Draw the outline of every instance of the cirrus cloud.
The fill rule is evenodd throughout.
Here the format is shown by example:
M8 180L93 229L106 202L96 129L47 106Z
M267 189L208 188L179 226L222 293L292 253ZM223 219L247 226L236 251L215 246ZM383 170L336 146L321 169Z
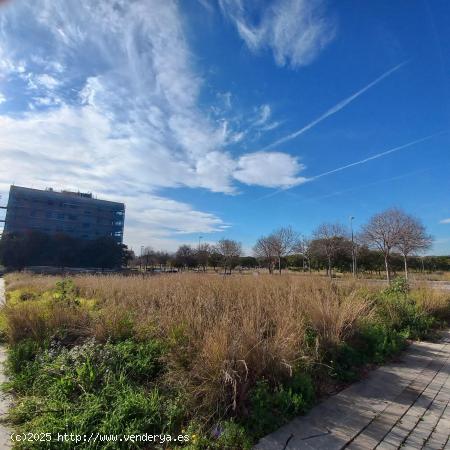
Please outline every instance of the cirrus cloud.
M104 198L121 199L127 204L126 240L134 245L146 234L148 244L155 235L167 239L176 234L220 231L228 226L223 219L212 213L197 210L194 206L162 196L158 191L165 188L200 188L216 193L237 194L237 181L249 185L284 187L300 182L297 173L304 168L295 158L283 153L255 153L243 154L229 148L244 139L245 131L235 129L225 116L212 119L203 111L199 99L203 84L202 74L195 65L189 45L179 4L173 1L154 0L146 1L104 0L76 3L59 0L26 0L6 4L0 24L0 34L3 39L0 58L5 83L21 95L13 110L0 113L0 180L0 191L5 194L10 183L30 185L40 188L50 186L92 191ZM262 112L265 121L271 113L268 106ZM16 33L18 26L27 27L27 33ZM225 106L231 106L231 96L227 95Z
M293 67L305 66L311 63L318 55L335 37L337 28L335 20L326 14L325 2L321 0L276 0L263 5L266 7L252 10L247 3L242 0L219 0L220 7L225 16L234 24L239 34L250 50L256 52L265 48L271 49L276 63L281 66L289 65ZM255 22L251 18L256 16L260 18Z

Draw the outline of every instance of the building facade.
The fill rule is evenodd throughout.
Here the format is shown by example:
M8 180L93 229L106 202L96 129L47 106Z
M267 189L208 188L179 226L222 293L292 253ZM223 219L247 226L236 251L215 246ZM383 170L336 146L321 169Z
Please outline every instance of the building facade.
M51 235L58 234L65 234L74 238L91 240L103 237L111 237L118 243L122 243L125 217L125 205L121 203L96 199L89 193L85 193L66 191L58 192L51 189L41 190L16 186L11 186L6 212L4 233L21 233L31 231L37 231Z

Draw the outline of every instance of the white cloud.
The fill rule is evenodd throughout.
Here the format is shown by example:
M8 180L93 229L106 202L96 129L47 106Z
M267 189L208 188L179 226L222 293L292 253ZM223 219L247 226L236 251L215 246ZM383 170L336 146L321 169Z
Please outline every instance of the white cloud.
M193 58L186 39L181 15L176 2L158 0L129 2L124 0L74 3L63 0L28 1L10 3L10 17L6 13L0 25L0 30L5 39L1 50L11 74L29 85L28 100L31 109L12 115L0 115L0 190L5 194L10 183L91 191L104 198L121 199L127 204L127 241L136 246L144 234L150 241L155 235L169 239L172 234L220 231L227 225L215 214L200 211L188 204L168 199L156 194L160 188L203 188L213 192L231 194L236 193L236 180L249 184L283 187L297 182L296 172L302 169L295 159L286 154L284 160L287 165L283 170L275 164L268 164L260 177L255 173L261 157L254 154L235 156L226 147L243 139L244 133L233 128L226 119L212 121L198 106L202 80L192 64ZM18 19L23 19L28 31L26 35L16 32ZM222 102L231 106L231 94L225 93ZM38 40L32 38L34 32L43 38Z
M240 36L245 42L249 49L256 52L264 48L270 48L277 64L281 66L288 65L295 67L309 65L317 56L333 39L336 33L336 24L334 20L327 16L323 0L274 0L269 4L263 2L264 7L262 11L249 10L249 3L239 0L219 0L222 12L234 23ZM252 18L256 15L259 19L258 23L252 23Z
M259 111L258 110L259 115L258 119L255 121L255 125L264 125L270 117L271 115L271 109L270 105L266 104L260 106Z
M4 103L5 101L6 103L6 98L0 91L0 104Z
M446 219L444 219L439 222L441 224L450 224L450 218Z
M268 187L275 187L288 188L306 182L306 178L297 176L304 168L303 164L299 163L298 159L284 153L276 152L255 152L243 156L239 158L237 168L233 175L237 180L245 184L252 185L258 185Z
M40 74L35 77L35 81L38 85L48 89L51 90L60 85L60 82L53 77L53 76L46 74Z
M251 126L257 129L257 135L259 136L263 132L271 131L276 128L280 125L280 121L270 121L272 114L272 109L269 104L264 104L256 109L256 119L252 122Z

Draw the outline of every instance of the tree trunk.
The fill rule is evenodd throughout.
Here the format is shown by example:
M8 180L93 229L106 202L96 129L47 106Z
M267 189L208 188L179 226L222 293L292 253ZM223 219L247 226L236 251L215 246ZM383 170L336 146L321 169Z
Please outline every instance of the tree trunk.
M281 274L281 256L279 256L278 259L279 271L280 276Z
M408 271L407 256L405 255L403 255L404 259L404 265L405 275L405 279L408 280Z
M332 278L332 271L331 258L328 258L328 274L330 278L331 280Z
M390 284L390 276L389 259L389 255L387 254L384 255L385 262L386 278L389 284Z

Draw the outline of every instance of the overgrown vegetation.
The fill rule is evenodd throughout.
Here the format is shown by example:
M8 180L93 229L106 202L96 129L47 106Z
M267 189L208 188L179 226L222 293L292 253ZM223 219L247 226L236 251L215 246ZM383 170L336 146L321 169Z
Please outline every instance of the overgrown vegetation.
M350 281L334 283L324 279L290 276L239 276L225 277L198 274L168 275L159 277L81 276L71 279L11 274L7 279L7 305L2 312L3 333L10 345L9 362L10 388L16 395L17 401L9 416L18 429L25 432L130 434L147 433L188 434L191 438L185 449L248 449L257 438L275 429L293 417L306 411L318 397L335 385L358 378L365 364L382 362L404 346L408 338L421 338L450 317L450 293L429 290L425 285L411 291L402 279L383 290L360 282ZM83 448L118 448L118 443L85 443ZM75 443L48 443L48 448L73 448ZM19 443L17 448L41 448L42 443ZM121 443L122 448L139 448L139 443Z

